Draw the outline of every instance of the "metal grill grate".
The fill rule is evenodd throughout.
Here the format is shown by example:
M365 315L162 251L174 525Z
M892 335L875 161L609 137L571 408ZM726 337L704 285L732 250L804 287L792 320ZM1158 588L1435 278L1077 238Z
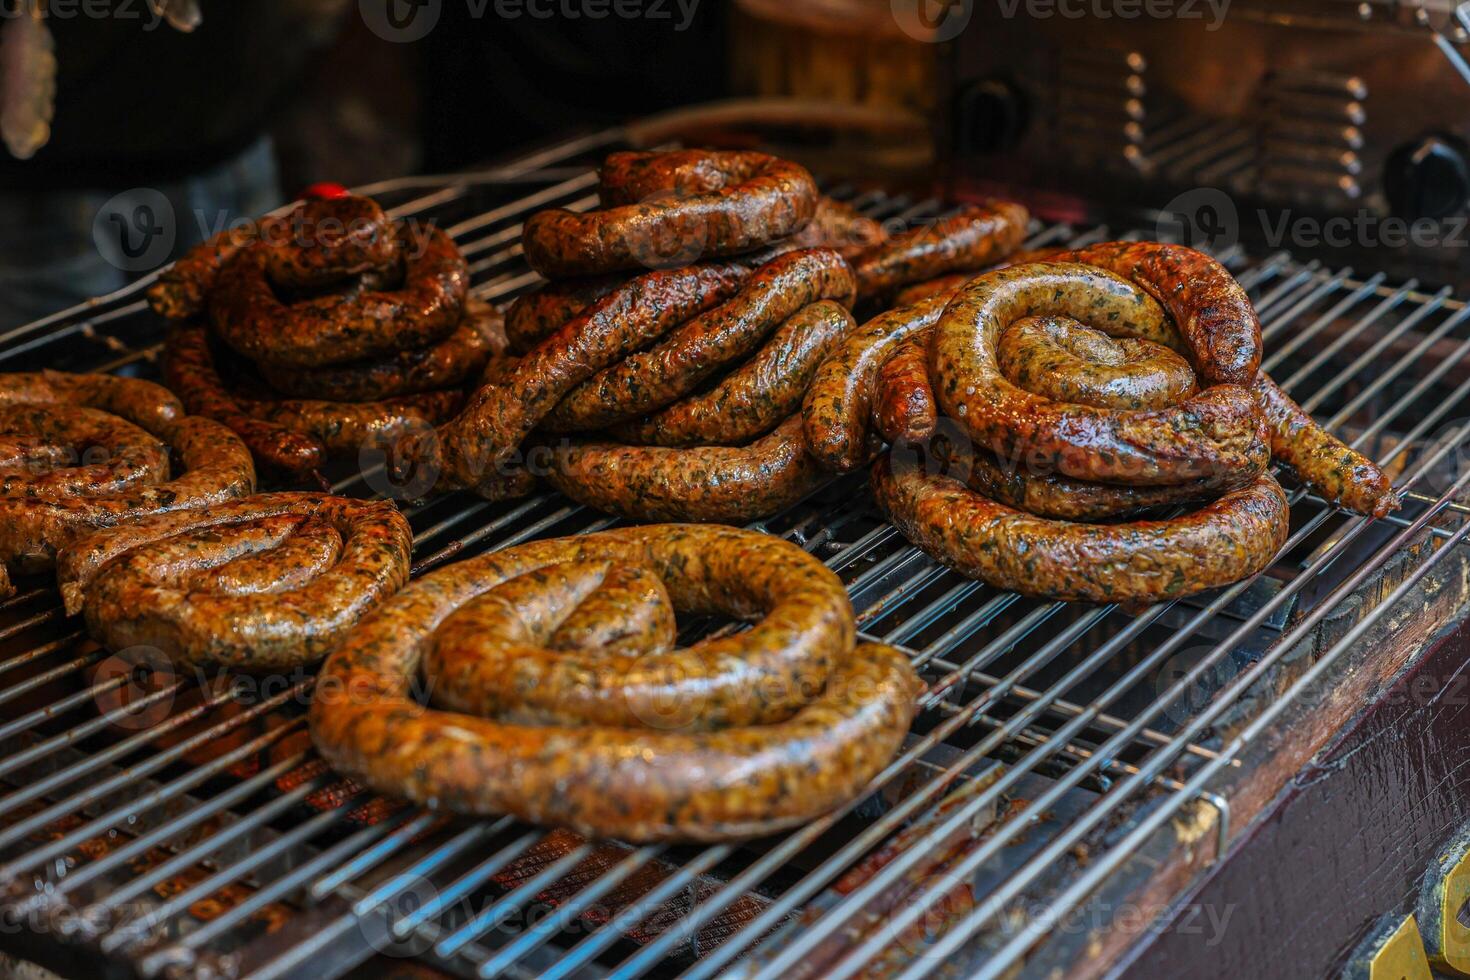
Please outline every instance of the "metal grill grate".
M915 730L867 799L790 834L744 846L626 848L499 820L455 821L374 798L328 772L309 749L300 704L312 682L304 674L272 689L257 680L97 671L112 660L85 640L41 584L0 605L0 897L17 942L64 947L75 962L123 964L143 975L338 976L378 952L419 957L457 974L487 976L713 975L729 969L764 978L880 972L918 978L963 953L979 976L1002 976L1063 926L1170 823L1192 818L1222 842L1229 836L1228 803L1210 790L1222 773L1449 552L1470 527L1440 521L1470 477L1448 470L1470 402L1470 307L1451 297L1274 255L1256 260L1236 251L1222 255L1257 302L1267 334L1268 368L1309 409L1396 472L1407 507L1389 522L1368 523L1293 490L1293 535L1273 569L1253 582L1129 615L1118 609L1026 600L955 576L912 548L875 513L859 478L841 480L761 527L819 555L847 581L865 636L904 647L930 683ZM606 134L559 146L501 171L369 186L396 216L433 220L454 233L470 259L479 295L501 302L538 281L519 259L519 220L539 206L591 207L594 178L586 165L619 139ZM143 310L137 286L0 336L0 370L40 367L153 373L163 326ZM503 505L456 496L409 508L419 573L453 557L612 525L612 520L549 495ZM1370 576L1412 545L1425 553L1411 572L1304 662L1296 651ZM906 223L940 214L939 202L830 188L872 216ZM1037 227L1027 247L1101 241L1115 228ZM339 473L337 492L371 495L377 470Z

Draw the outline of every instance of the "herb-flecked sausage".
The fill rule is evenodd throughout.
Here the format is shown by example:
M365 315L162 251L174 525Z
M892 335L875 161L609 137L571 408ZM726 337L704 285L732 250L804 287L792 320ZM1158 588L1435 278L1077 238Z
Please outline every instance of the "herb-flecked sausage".
M862 215L850 205L822 196L818 201L813 218L807 225L784 243L794 248L820 247L833 249L850 262L867 250L886 241L887 235L880 222Z
M442 569L410 585L349 635L323 668L310 716L312 739L332 766L379 791L459 813L508 813L532 822L569 827L584 835L632 840L720 840L767 833L802 823L855 797L892 757L910 723L921 686L904 656L890 647L854 646L852 612L839 580L816 559L778 538L730 529L675 525L634 528L522 545ZM684 650L546 650L547 621L534 611L522 622L514 614L542 582L511 584L524 575L544 575L561 563L575 563L582 589L607 566L644 567L661 579L676 610L757 620L748 631L704 640ZM489 717L422 706L410 696L421 669L432 679L455 667L432 662L441 654L467 665L490 685L473 699L496 713ZM497 662L508 665L525 683L495 672ZM520 595L513 609L499 591L507 586ZM476 636L473 623L486 618L493 632ZM600 718L621 718L620 727L598 724Z
M332 365L388 355L441 341L459 322L469 278L467 266L452 238L437 228L411 230L399 228L394 237L406 254L403 286L393 291L366 290L347 301L333 295L287 304L275 294L268 272L275 252L262 242L241 251L219 270L208 298L209 319L219 337L233 350L255 361L295 367Z
M981 269L951 273L905 287L895 295L892 307L911 305L921 300L940 295L951 295L968 281L987 271L1038 261L1049 261L1063 250L1054 246L1013 252L1001 261Z
M40 572L52 567L57 549L76 536L94 528L113 528L151 515L207 506L251 494L255 485L254 468L247 448L227 429L206 419L178 414L178 401L158 385L129 379L99 380L47 371L41 374L0 376L0 442L9 441L39 465L7 468L0 476L0 560L11 573ZM91 407L88 403L127 411L138 424ZM171 472L168 447L178 455L183 471ZM48 400L29 402L17 400L28 395Z
M667 268L709 257L734 255L781 239L803 228L813 217L818 195L812 176L801 166L758 152L692 150L663 153L614 153L605 160L602 177L603 209L582 213L557 208L537 212L525 222L521 242L529 265L547 278L564 278L643 268Z
M875 381L873 397L873 425L887 442L927 440L933 433L939 418L927 376L927 361L928 331L923 331L903 341L888 360L880 366Z
M852 273L844 260L832 250L814 249L786 253L759 267L732 299L682 325L651 349L634 353L604 369L568 393L542 422L549 432L595 431L661 408L693 391L720 367L749 354L777 326L810 304L827 298L850 304L853 290Z
M1262 373L1253 387L1261 403L1274 459L1289 465L1303 481L1330 502L1361 514L1382 518L1399 507L1398 498L1387 475L1371 460L1347 446L1319 425L1267 376Z
M1288 507L1284 492L1269 474L1262 474L1249 486L1229 493L1191 513L1173 519L1115 524L1082 524L1037 517L993 501L949 477L930 472L912 456L902 454L881 458L873 468L873 490L878 503L903 534L928 554L965 575L1023 595L1088 602L1133 602L1172 599L1241 580L1267 567L1289 535Z
M411 532L407 522L391 504L311 494L278 493L189 512L156 517L110 533L87 536L72 543L60 557L58 577L68 610L83 609L90 633L114 651L140 645L155 647L176 663L213 664L249 669L278 668L315 661L331 651L355 622L408 581Z
M515 363L501 384L482 386L470 399L463 411L429 438L416 438L398 454L400 458L436 468L440 475L440 489L475 488L483 477L493 476L497 466L515 455L524 439L571 389L682 323L733 295L751 272L743 263L708 263L677 270L649 273L632 279L586 309L553 335Z
M685 398L647 418L613 427L609 433L619 440L641 445L688 446L700 444L742 444L764 434L800 408L805 392L826 355L854 326L849 312L835 301L823 301L810 305L788 319L756 356L730 373L710 390Z
M546 283L516 299L506 310L505 328L509 349L514 354L523 355L555 333L567 322L626 281L629 277L623 273Z
M315 368L291 368L262 363L260 373L273 388L288 396L331 401L367 401L421 393L456 386L479 374L491 357L505 353L506 343L502 317L489 302L467 298L459 325L443 340L429 346L400 352L382 360Z
M1142 411L1107 409L1056 402L1018 387L1003 375L996 360L1000 335L1016 320L1040 314L1060 314L1118 334L1159 335L1167 322L1159 305L1132 283L1095 266L1052 262L1028 264L988 273L971 281L954 296L935 326L929 350L929 374L939 406L964 427L973 441L1007 459L1048 460L1056 472L1073 478L1147 486L1184 483L1244 467L1261 436L1259 409L1249 388L1219 382L1172 406ZM1196 319L1195 331L1183 331L1195 370L1202 379L1220 377L1222 367L1208 363L1213 350L1224 349L1237 358L1239 345L1260 334L1252 311L1249 322L1231 325L1214 314L1190 310L1187 301L1171 296L1172 305ZM1215 335L1232 332L1229 342Z
M928 455L937 465L937 471L965 483L976 492L1015 509L1041 517L1090 522L1134 515L1163 507L1203 502L1250 484L1265 471L1270 461L1267 447L1262 443L1247 468L1185 484L1151 487L1135 487L1076 480L1046 472L1032 474L1022 462L1001 461L985 450L971 450L950 420L941 420L938 433L926 444Z
M847 473L865 464L879 447L870 430L873 389L879 368L905 339L935 323L945 308L947 297L939 296L877 315L850 333L819 368L803 400L804 433L810 452L826 469Z
M770 433L744 447L706 446L679 449L602 443L576 443L551 447L546 479L568 497L599 510L642 521L674 520L740 524L776 513L796 503L822 483L826 475L806 450L800 417L795 414Z
M177 392L190 412L212 419L226 426L238 436L261 463L272 469L298 475L308 473L322 465L327 449L318 438L252 416L227 388L215 367L206 328L185 324L174 328L166 341L163 362L164 376L171 388Z
M955 215L892 237L857 256L853 261L860 296L865 298L888 296L905 286L933 279L944 274L991 265L1020 248L1030 216L1022 205L1006 201L993 201L977 206L968 206Z
M1103 408L1138 409L1167 407L1191 396L1197 389L1195 373L1188 362L1172 350L1155 342L1130 337L1114 338L1069 318L1056 316L1023 317L1003 331L996 349L999 370L1014 384L1054 401L1075 403Z

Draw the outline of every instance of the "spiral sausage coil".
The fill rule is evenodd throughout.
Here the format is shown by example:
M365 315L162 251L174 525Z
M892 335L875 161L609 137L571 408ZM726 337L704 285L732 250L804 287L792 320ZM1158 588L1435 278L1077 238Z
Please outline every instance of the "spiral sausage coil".
M155 383L113 376L44 371L0 375L0 596L11 593L10 575L47 571L52 566L58 548L90 529L115 527L152 515L209 506L252 493L256 477L249 451L231 431L209 419L186 415L178 399Z
M288 213L226 231L192 250L162 275L148 297L156 312L178 322L166 345L165 376L192 411L217 419L239 433L264 465L297 476L317 468L329 455L386 443L409 427L448 419L464 402L463 386L476 382L490 359L505 352L503 320L490 305L466 297L468 270L456 246L442 230L392 223L373 200L350 197L304 202Z
M822 563L790 543L752 532L695 525L641 527L526 544L446 567L412 583L351 632L323 669L309 719L317 748L335 768L379 791L460 813L512 814L529 821L633 841L729 839L768 833L803 823L853 798L891 758L908 729L921 685L903 653L884 646L855 645L852 611L841 583ZM674 611L751 620L751 629L676 647ZM431 703L425 707L409 695L421 677Z
M246 670L279 669L321 660L362 616L396 592L408 579L412 536L406 519L390 504L305 493L272 493L211 507L146 519L120 529L79 537L60 553L57 578L69 613L83 612L90 635L112 650L146 647L157 650L175 664L214 665Z
M1273 457L1293 467L1304 482L1334 502L1379 517L1398 505L1388 480L1376 467L1314 424L1260 371L1261 331L1248 297L1222 266L1193 249L1157 243L1107 243L980 275L957 289L887 315L902 328L866 336L868 403L863 414L826 412L810 401L807 424L824 443L844 452L863 439L887 438L895 447L873 469L874 495L896 525L921 548L966 574L1024 594L1086 601L1140 603L1185 595L1247 578L1269 564L1288 536L1287 498L1266 468ZM1171 506L1201 505L1183 515L1101 524Z

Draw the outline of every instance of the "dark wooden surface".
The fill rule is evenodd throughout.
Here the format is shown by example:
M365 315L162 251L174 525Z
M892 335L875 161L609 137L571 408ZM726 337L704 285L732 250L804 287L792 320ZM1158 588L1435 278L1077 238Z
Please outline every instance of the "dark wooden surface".
M1352 948L1382 914L1413 911L1421 882L1439 847L1470 820L1470 630L1463 620L1439 635L1427 651L1323 753L1295 776L1253 827L1234 843L1227 858L1207 874L1166 930L1140 945L1117 975L1134 980L1165 977L1323 977L1337 974ZM1189 917L1202 911L1225 928L1201 932Z

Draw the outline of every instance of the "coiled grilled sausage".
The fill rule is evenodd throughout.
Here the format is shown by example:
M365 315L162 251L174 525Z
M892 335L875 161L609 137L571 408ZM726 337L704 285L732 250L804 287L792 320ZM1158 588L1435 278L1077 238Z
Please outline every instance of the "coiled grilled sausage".
M1195 374L1188 362L1169 348L1148 340L1126 337L1116 339L1065 316L1024 317L1009 326L1002 334L996 349L998 368L1012 383L1051 400L1099 407L1137 410L1166 407L1193 395L1197 390Z
M1304 482L1331 503L1365 515L1381 518L1399 508L1399 500L1388 476L1373 462L1350 448L1320 426L1267 376L1261 373L1254 387L1264 414L1273 457L1291 467Z
M326 448L318 438L252 417L228 389L216 370L205 329L199 326L181 325L173 330L166 341L163 362L164 376L171 388L177 391L190 412L212 419L226 426L242 439L251 452L264 466L291 474L306 474L318 468L326 457Z
M1138 285L1166 311L1184 340L1202 385L1230 384L1248 386L1254 382L1260 364L1262 349L1260 324L1247 294L1230 273L1209 255L1185 246L1154 242L1108 242L1056 254L1050 262L1076 262L1102 268Z
M627 281L628 276L621 274L545 283L536 289L517 298L506 311L505 330L510 351L517 355L523 355L554 334L571 319Z
M803 228L812 219L818 194L810 174L798 165L760 153L693 150L664 153L614 153L605 160L601 183L605 209L583 213L554 208L536 213L524 223L522 247L531 267L548 278L587 276L628 269L675 267L703 258L734 255L781 239Z
M635 353L606 368L568 393L544 419L544 427L551 432L595 431L663 407L688 394L723 365L749 354L770 331L809 304L828 298L850 305L854 286L851 271L842 257L827 249L812 249L783 254L760 267L745 283L734 298L678 327L669 337L649 350Z
M289 432L302 433L316 440L330 453L352 453L367 447L387 447L406 433L437 424L453 416L465 400L460 389L447 389L367 402L347 402L301 399L255 399L236 395L236 404L250 417Z
M68 610L84 609L90 634L112 650L144 645L156 648L176 663L211 664L250 669L279 668L315 661L333 649L352 625L408 581L411 534L407 521L390 504L311 494L279 493L198 510L152 518L112 532L81 537L63 551L57 574Z
M459 322L469 277L466 264L453 240L440 229L399 229L393 237L405 254L404 286L396 291L364 291L346 303L334 295L287 305L274 292L268 270L276 260L276 252L262 242L243 250L219 270L209 297L209 318L217 334L232 349L254 361L293 367L333 365L389 355L441 341Z
M415 394L453 387L480 374L491 357L503 354L506 348L503 317L487 302L467 298L461 323L443 340L430 346L401 352L383 360L321 368L288 368L263 363L259 370L270 385L285 395L327 401L366 401Z
M1167 323L1158 305L1131 283L1099 268L1072 263L1036 263L990 272L970 282L953 298L936 324L930 348L930 375L940 407L965 428L973 441L1008 459L1049 459L1057 472L1074 478L1148 486L1185 483L1244 466L1260 436L1259 409L1249 388L1220 382L1171 407L1142 411L1101 409L1055 402L1013 385L1000 371L995 354L1002 332L1018 319L1038 314L1059 314L1125 334L1160 335ZM1188 295L1170 297L1178 323L1188 318L1195 328L1183 332L1196 373L1204 380L1233 374L1234 367L1210 364L1211 351L1225 350L1234 363L1254 335L1259 360L1259 328L1252 311L1248 322L1231 321L1211 311L1197 311ZM1218 294L1210 289L1199 293L1200 302L1214 302Z
M268 270L277 286L312 285L384 268L396 260L387 219L377 204L369 199L352 196L328 200L314 200L301 203L288 214L241 222L220 232L195 247L162 272L147 296L156 313L171 320L186 320L204 312L220 268L242 250L261 242L269 249Z
M331 765L379 791L461 813L508 813L533 822L566 826L586 835L634 840L717 840L767 833L802 823L856 796L891 757L910 724L920 685L902 654L882 646L853 647L853 617L839 579L801 549L772 537L728 529L659 525L522 545L439 570L408 587L350 635L324 666L309 717L314 742ZM608 567L644 567L660 578L679 611L759 619L750 630L671 650L547 650L547 632L559 614ZM497 710L494 718L424 708L410 696L422 663L432 680L469 669L485 686L464 691L476 705ZM513 724L499 713L553 722ZM612 717L621 727L598 724Z
M822 469L806 450L800 417L794 415L767 435L743 447L707 446L679 449L599 443L576 443L552 447L546 479L572 499L599 510L642 521L674 520L741 524L779 512L801 500L824 481Z
M888 296L905 286L933 279L944 274L991 265L1020 248L1030 216L1024 207L1013 202L993 201L982 205L967 207L956 215L890 238L859 255L853 262L861 298Z
M1041 517L1088 522L1135 515L1163 507L1205 502L1253 483L1269 466L1268 448L1261 443L1246 468L1186 484L1151 487L1134 487L1075 480L1048 472L1031 473L1023 463L1003 462L987 451L971 449L951 420L941 420L937 432L926 445L927 456L937 464L936 471L960 481L978 493L1017 510Z
M502 384L483 387L473 395L462 413L428 438L416 438L396 456L435 468L440 473L440 489L475 488L483 478L493 478L498 468L518 452L521 442L568 392L595 374L694 316L721 303L735 293L751 272L744 264L735 262L706 264L636 277L593 304L515 364Z
M804 435L811 453L826 469L848 473L867 462L878 448L870 433L873 389L879 368L905 339L935 324L946 306L947 296L936 296L911 306L891 310L871 319L849 335L820 366L803 400Z
M102 380L54 372L0 376L0 440L10 441L32 465L8 466L0 478L0 559L11 573L40 572L52 566L57 548L88 529L115 527L150 515L207 506L253 493L256 475L247 449L226 429L206 419L182 415L178 401L159 386L133 379L113 378ZM87 403L124 410L137 424L89 407ZM166 445L176 452L184 470L171 474ZM77 462L76 468L52 469ZM104 459L91 459L100 450Z
M880 459L873 468L873 491L881 507L903 534L927 553L965 575L1023 595L1091 602L1133 602L1175 598L1238 581L1267 567L1290 533L1285 493L1268 473L1243 489L1233 491L1191 513L1170 520L1107 524L1079 524L1042 518L1018 511L973 492L952 478L927 471L913 456L901 454Z
M810 305L789 318L755 357L729 374L709 391L679 401L648 418L615 426L610 433L616 438L633 444L681 447L702 444L739 445L761 436L799 409L803 396L826 355L854 326L851 315L837 302L823 301Z

